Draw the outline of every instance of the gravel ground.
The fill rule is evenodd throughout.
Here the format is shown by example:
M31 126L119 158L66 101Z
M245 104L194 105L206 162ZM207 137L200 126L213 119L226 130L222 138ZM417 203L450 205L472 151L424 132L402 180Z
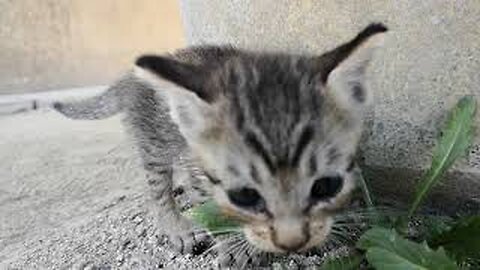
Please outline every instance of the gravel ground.
M164 240L156 231L156 225L146 209L143 173L140 169L132 147L122 130L119 116L99 121L73 121L47 109L43 109L0 117L0 269L212 269L215 259L211 256L177 256L168 249ZM274 263L282 269L311 268L322 260L319 256L314 255L309 257L295 256L283 258L281 263Z

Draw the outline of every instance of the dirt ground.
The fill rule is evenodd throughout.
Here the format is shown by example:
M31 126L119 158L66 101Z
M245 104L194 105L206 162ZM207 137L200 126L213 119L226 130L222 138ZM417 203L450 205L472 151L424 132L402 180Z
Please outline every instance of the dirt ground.
M99 121L73 121L47 109L0 116L0 269L209 269L213 269L213 256L177 256L166 247L165 240L156 233L155 224L146 209L143 173L140 169L132 146L122 129L119 116ZM300 265L313 266L321 260L317 255L307 258L294 256L285 259L283 264L295 269Z

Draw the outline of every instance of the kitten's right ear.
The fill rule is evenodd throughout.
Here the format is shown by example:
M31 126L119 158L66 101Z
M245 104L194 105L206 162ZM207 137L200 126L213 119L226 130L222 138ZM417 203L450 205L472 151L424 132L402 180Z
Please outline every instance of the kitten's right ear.
M326 53L319 57L318 62L321 66L321 78L323 83L329 87L329 94L334 98L338 105L347 109L363 109L370 100L371 95L364 85L367 67L371 61L373 54L378 48L382 46L385 33L388 29L383 24L377 23L369 25L352 39L333 50Z
M145 55L138 58L135 63L137 67L136 74L139 77L148 81L153 85L158 84L160 80L165 80L192 92L205 101L210 102L214 97L206 90L204 86L207 75L204 67L203 69L196 66L178 61L168 57L152 55Z

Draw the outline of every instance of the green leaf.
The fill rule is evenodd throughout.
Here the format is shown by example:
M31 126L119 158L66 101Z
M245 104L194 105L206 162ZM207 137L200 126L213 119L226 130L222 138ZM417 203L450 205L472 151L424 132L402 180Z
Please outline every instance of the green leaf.
M430 244L433 239L447 231L451 229L454 224L454 219L450 217L446 216L437 216L434 215L430 216L422 216L418 217L420 222L420 224L416 228L418 235L422 240L426 240Z
M422 244L413 242L401 237L393 230L378 228L373 228L366 232L360 239L357 245L360 249L367 250L367 261L378 270L395 270L399 269L406 270L412 269L433 270L456 270L458 268L453 260L449 259L442 247L435 251L429 248L426 243Z
M467 151L471 144L473 136L473 121L476 108L476 100L471 96L466 96L461 99L450 113L447 120L443 133L438 142L436 147L433 152L433 157L431 167L423 177L418 185L414 200L409 210L408 215L410 217L415 213L419 206L431 189L439 180L444 173L452 166L456 159L464 155Z
M435 247L442 246L453 256L460 261L464 261L470 259L480 259L480 216L471 216L457 222L451 229L437 235L430 242L431 246Z
M204 203L203 204L190 209L185 214L201 226L208 229L210 231L216 233L221 233L223 232L228 233L230 230L239 228L239 224L234 220L223 214L221 210L217 204L213 200L209 200Z
M320 269L323 270L354 270L359 269L360 263L362 262L363 258L359 255L350 255L352 256L347 256L334 258L330 258L325 262L322 265Z

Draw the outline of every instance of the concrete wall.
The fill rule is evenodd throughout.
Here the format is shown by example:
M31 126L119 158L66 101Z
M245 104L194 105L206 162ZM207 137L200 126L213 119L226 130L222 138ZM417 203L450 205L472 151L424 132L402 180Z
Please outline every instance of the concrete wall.
M0 94L11 94L96 84L105 84L114 79L131 64L135 56L145 51L161 52L183 46L184 39L177 0L0 0Z
M370 168L367 173L374 182L374 187L387 198L407 198L411 195L412 183L430 162L430 151L446 111L464 94L480 95L480 1L468 0L401 0L397 1L361 0L334 0L328 1L306 0L299 1L279 0L254 0L234 1L212 0L181 0L188 42L192 44L213 43L231 43L248 48L320 53L352 37L370 22L379 21L386 23L391 30L383 51L377 54L370 73L370 87L376 99L369 118L369 135L362 145L365 167ZM458 165L455 172L438 191L432 203L439 203L445 208L469 207L480 201L480 136L477 136L469 158ZM476 124L480 127L480 113L477 113Z

